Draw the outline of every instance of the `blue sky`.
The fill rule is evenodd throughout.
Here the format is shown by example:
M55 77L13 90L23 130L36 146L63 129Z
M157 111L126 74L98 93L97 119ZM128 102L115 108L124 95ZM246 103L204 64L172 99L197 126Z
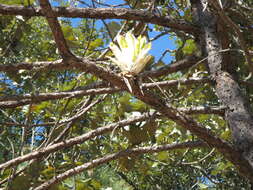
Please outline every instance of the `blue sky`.
M173 38L168 38L170 37L169 35L165 35L152 42L152 49L150 50L150 54L154 56L156 61L161 57L163 52L167 49L168 49L172 50L176 48L175 41L174 42ZM105 3L114 5L116 4L120 4L124 3L124 0L104 0L102 1L100 0L101 2L105 2ZM169 54L171 53L167 53L163 58L164 63L168 64L175 58ZM151 39L160 33L161 32L153 31L148 33ZM96 28L100 29L98 28L104 27L103 23L102 22L98 20L96 23ZM80 19L72 19L73 22L72 22L74 26L78 26L78 21L79 23ZM51 0L51 2L53 5L54 6L58 6L57 0ZM90 5L91 5L91 0L84 0L84 2ZM78 3L78 7L85 7L85 5L79 4ZM106 20L107 23L111 21L110 19ZM153 28L153 25L149 25L150 28ZM121 20L115 20L114 18L114 21L118 21L119 22Z

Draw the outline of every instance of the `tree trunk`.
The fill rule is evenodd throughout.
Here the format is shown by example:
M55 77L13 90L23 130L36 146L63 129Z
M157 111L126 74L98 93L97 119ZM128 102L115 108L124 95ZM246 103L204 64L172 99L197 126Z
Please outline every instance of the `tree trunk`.
M225 118L232 132L232 137L235 149L241 152L244 158L249 162L252 167L252 173L253 171L253 119L252 114L250 109L250 105L246 98L243 94L233 74L235 73L234 67L232 63L219 51L225 47L222 47L222 40L225 40L220 38L223 34L219 34L218 29L218 17L210 11L208 7L204 8L208 0L191 0L193 16L196 22L200 27L203 33L199 37L202 49L204 46L204 52L205 56L208 56L208 65L210 74L215 83L215 87L216 93L221 103L227 108L225 112Z

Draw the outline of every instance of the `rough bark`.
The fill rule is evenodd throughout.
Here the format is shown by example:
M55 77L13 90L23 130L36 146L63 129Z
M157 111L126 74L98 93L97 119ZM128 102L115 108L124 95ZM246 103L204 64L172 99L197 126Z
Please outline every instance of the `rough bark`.
M106 19L118 19L133 20L140 21L146 23L150 23L172 28L184 31L188 33L197 33L199 32L198 28L194 27L183 20L177 20L169 16L164 17L156 14L149 11L139 10L135 10L124 8L82 8L60 7L52 7L52 13L54 17L59 17L82 18ZM0 14L5 15L12 15L33 16L46 16L40 7L29 7L0 4Z
M42 12L45 16L51 29L57 46L59 50L59 52L63 59L67 57L73 56L70 50L64 37L64 35L61 29L61 27L56 16L55 17L51 6L48 0L39 0L42 10Z
M253 172L253 119L249 104L246 98L243 94L233 74L235 71L231 72L232 69L227 67L230 64L225 62L230 59L224 59L222 54L218 52L223 49L222 46L221 39L219 39L219 35L218 31L217 26L218 17L209 10L204 8L204 4L208 2L205 0L191 0L192 6L193 14L197 23L199 24L202 31L202 47L205 46L205 52L208 57L208 64L211 76L215 83L215 87L217 95L222 104L227 108L225 112L225 118L232 132L232 137L234 144L235 149L237 149L249 163L251 166L252 174Z
M110 94L117 92L122 91L121 89L112 87L105 87L109 85L106 85L104 82L104 87L98 88L91 87L91 88L84 87L80 87L77 89L66 91L59 92L41 93L33 94L15 95L11 96L9 95L0 97L0 108L14 108L20 106L31 104L31 103L36 104L44 101L55 100L65 98L74 98L81 97L89 95ZM162 88L166 88L176 86L179 84L182 85L200 84L204 84L210 82L210 78L189 78L191 79L173 80L169 80L160 82L148 83L143 83L142 86L143 89L154 89L159 87Z

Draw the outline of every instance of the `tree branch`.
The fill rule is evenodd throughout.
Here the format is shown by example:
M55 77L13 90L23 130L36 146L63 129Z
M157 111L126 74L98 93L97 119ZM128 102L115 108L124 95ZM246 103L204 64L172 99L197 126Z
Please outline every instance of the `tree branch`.
M240 27L235 24L224 12L217 1L218 0L209 0L207 1L213 5L213 6L217 11L220 17L223 21L225 23L231 28L234 30L237 35L239 39L240 44L242 48L243 49L245 54L246 60L248 63L252 74L253 72L253 64L251 58L251 54L250 56L249 50L246 43L244 39L243 33L241 31Z
M9 95L0 97L0 108L14 108L19 106L26 105L32 103L41 103L39 102L66 98L76 98L88 95L109 94L121 91L121 89L112 87L104 88L96 88L98 89L83 87L79 87L78 89L74 90L59 92L46 93L32 94L28 94L17 96L19 95L11 96ZM194 78L190 79L186 79L172 80L159 82L149 83L143 83L142 86L143 89L158 88L156 87L165 88L175 86L179 84L183 85L200 84L209 83L211 80L207 78Z
M200 27L204 32L200 38L202 41L201 43L205 45L203 50L208 55L208 64L210 73L212 77L215 82L215 87L216 93L220 101L223 105L227 107L225 115L227 123L230 128L232 132L232 136L234 140L234 145L223 149L217 149L221 152L235 165L240 173L246 177L253 183L253 164L252 160L253 150L252 146L253 144L253 131L252 133L253 120L250 105L245 98L242 93L237 82L231 74L229 70L224 69L224 64L222 55L218 52L222 50L221 44L218 38L217 27L217 16L210 11L209 9L205 9L206 4L207 0L191 0L192 5L193 15L195 15L195 21L200 23ZM237 71L234 68L233 73ZM210 56L214 54L216 56Z
M185 58L179 61L177 61L171 64L165 66L157 70L151 71L147 71L139 74L139 76L144 78L145 77L161 77L161 76L176 72L182 70L186 69L192 66L202 59L197 57L193 55L192 56L188 56ZM1 66L0 69L1 71Z
M238 166L239 171L247 175L248 179L253 180L253 173L251 173L251 167L248 161L244 159L242 155L229 144L225 141L217 137L209 130L205 128L199 124L191 118L180 112L171 106L164 100L158 97L153 94L148 90L141 91L139 86L132 80L133 95L145 103L151 106L161 113L169 119L171 119L180 125L194 134L198 137L206 142L211 146L216 148L230 161L236 166ZM66 62L74 68L78 69L81 71L88 72L95 75L100 78L104 80L108 81L114 85L114 86L126 91L129 91L123 79L111 71L109 71L102 67L97 66L95 63L87 59L83 59L72 57ZM5 163L8 164L9 162Z
M68 62L64 62L63 60L55 60L57 61L53 61L33 62L34 63L28 62L23 62L15 64L0 64L0 71L3 72L18 72L19 70L38 71L46 71L55 70L59 71L64 70L74 70L73 66ZM174 62L161 68L157 70L151 71L146 71L140 74L139 76L144 77L158 77L186 69L192 66L200 60L202 59L195 56L189 56L184 59L179 61ZM85 59L86 63L88 61L94 64L99 63L101 62L95 62L91 60Z
M224 116L226 107L222 106L197 106L195 107L185 107L177 108L177 110L186 114L215 114L219 115L223 117ZM12 126L16 126L27 127L26 125L21 123L5 122L1 122L0 125ZM29 125L30 128L35 127L41 126L45 127L46 126L50 126L55 125L55 122L49 122L47 123L33 124ZM62 125L70 121L68 120L66 121L61 121L60 120L59 125ZM162 118L162 115L158 114L155 116L151 116L154 118Z
M216 106L196 106L198 107L194 107L178 108L177 110L186 114L216 114L222 116L224 116L226 107L222 106L214 107Z
M66 57L73 56L71 52L70 51L65 39L59 23L56 16L55 16L51 6L48 0L39 0L42 10L41 10L42 12L45 16L51 29L57 46L63 59Z
M80 136L72 138L68 140L57 143L40 150L34 151L31 153L13 159L6 162L2 164L0 164L0 171L3 169L19 164L26 161L41 157L64 148L70 147L77 144L83 143L83 142L95 137L106 133L112 131L116 128L118 128L138 122L143 121L150 118L150 114L146 113L148 114L143 114L142 116L134 117L129 119L118 121L120 122L110 124L106 126L98 128Z
M164 151L179 149L192 148L197 148L202 147L207 145L201 141L191 141L189 142L179 143L163 145L158 146L144 147L129 149L121 151L116 153L110 154L100 158L96 159L84 164L71 169L63 173L58 175L42 184L34 189L35 190L42 190L47 189L51 186L60 182L67 178L78 174L87 169L90 169L117 159L121 157L134 156L149 153L149 154Z
M194 34L199 32L198 28L188 23L183 20L177 20L169 16L161 16L156 14L149 11L141 10L136 10L125 8L84 8L62 7L53 7L52 10L52 14L57 17L85 18L102 19L119 19L132 20L155 24L162 26L184 31L188 33ZM5 15L11 15L34 16L47 16L43 12L41 8L35 7L29 7L0 4L0 14Z

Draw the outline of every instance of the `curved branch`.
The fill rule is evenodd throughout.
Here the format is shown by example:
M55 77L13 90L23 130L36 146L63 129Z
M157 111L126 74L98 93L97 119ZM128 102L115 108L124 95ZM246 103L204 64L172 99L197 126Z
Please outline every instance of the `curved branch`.
M115 128L119 128L130 124L138 122L143 121L150 118L150 114L143 114L142 116L130 118L130 119L123 120L116 123L113 123L103 127L98 128L80 136L72 138L68 140L57 143L40 150L35 151L31 153L13 159L6 162L2 164L0 164L0 171L3 169L16 165L20 164L20 163L47 155L53 152L78 144L83 143L83 142L95 137L99 135L101 135L114 130Z
M51 186L60 182L67 178L78 174L87 169L90 169L117 159L121 157L134 156L142 154L150 153L154 153L164 151L179 149L192 148L197 148L202 147L207 145L201 141L191 141L189 142L179 143L163 145L158 146L144 147L129 149L121 151L116 153L110 154L100 158L93 160L92 161L76 167L69 170L63 173L58 175L42 184L34 189L35 190L40 190L47 189Z
M186 114L215 114L219 115L223 117L225 113L226 107L222 106L198 106L196 107L187 107L177 108L177 110ZM34 124L29 125L30 128L35 127L42 126L44 127L51 126L55 125L55 122L50 122L46 123ZM27 127L26 126L26 125L21 123L5 122L1 122L0 125L13 126ZM60 121L59 124L60 125L64 124L70 121L68 120L66 121ZM163 117L159 114L155 115L157 116L153 116L153 118L158 118Z
M26 94L21 96L5 96L0 98L0 108L14 108L20 106L26 105L32 103L39 103L45 101L60 99L65 98L76 98L88 95L89 95L110 94L121 90L117 88L101 88L97 89L77 90L65 91L61 92L43 93L38 94L34 95L30 94Z
M40 71L59 70L57 71L66 70L71 70L76 69L67 61L64 62L62 59L54 61L32 62L34 63L28 62L23 62L15 64L0 64L0 71L3 72L17 72L20 70L36 71ZM146 71L140 74L139 76L144 77L158 77L186 69L192 66L202 59L195 56L188 56L182 60L174 62L159 69L151 71ZM100 62L95 62L91 60L85 59L87 63L87 61L94 64L98 63Z
M41 150L38 150L28 154L13 159L0 165L0 171L3 169L19 164L26 161L41 157L43 156L59 150L62 149L73 146L74 145L82 143L96 136L104 134L114 130L116 128L118 128L138 122L143 121L150 118L151 114L153 118L161 117L161 115L152 115L152 113L146 113L141 116L135 117L129 119L123 120L119 122L110 124L106 126L98 128L80 136L58 143L55 144L47 147ZM178 109L181 111L189 112L189 114L194 114L198 112L203 113L204 110L211 110L204 107L200 107L195 110L193 108L189 109L185 108ZM225 108L223 108L217 109L219 108L214 108L215 111L221 110Z
M183 59L170 64L163 67L159 69L151 71L147 71L139 74L139 76L144 77L160 77L164 75L165 75L179 71L189 68L201 60L203 59L195 56L196 55L190 55L192 56L187 56L187 57Z
M53 7L52 10L52 14L56 17L61 17L82 18L105 19L119 19L132 20L155 24L162 26L171 28L184 31L188 33L194 34L199 32L198 28L188 23L183 20L177 20L168 16L161 16L156 14L149 11L141 10L136 10L125 8L84 8L62 7ZM0 4L0 14L5 15L11 15L34 16L47 16L43 12L41 8L37 7L35 8L29 7Z
M141 91L139 86L133 81L131 81L133 90L133 95L145 103L151 106L161 113L169 119L171 119L180 125L194 134L198 137L206 142L211 146L216 148L230 161L236 166L237 166L239 171L244 174L248 179L253 181L253 174L249 162L232 146L225 141L217 137L209 130L205 128L190 117L180 112L171 106L164 100L158 97L153 94L148 90ZM98 77L111 83L115 86L123 90L128 91L128 89L123 79L119 76L113 72L105 69L105 68L97 66L94 62L87 59L82 59L73 57L64 62L66 66L70 65L80 71L88 72L97 76ZM37 154L38 152L33 153Z
M253 181L253 177L252 168L248 160L246 160L240 152L234 147L232 145L216 136L211 130L209 130L197 122L192 118L179 111L175 108L170 105L169 103L157 96L156 96L149 91L145 90L142 92L136 85L135 87L133 82L133 95L145 103L151 106L169 119L173 120L174 122L188 130L199 138L206 142L206 143L212 147L215 147L219 151L230 161L235 165L242 174L250 180Z
M42 8L42 12L45 16L52 31L57 47L63 59L64 58L67 56L73 56L73 55L70 51L65 39L60 25L58 21L56 16L54 14L51 6L48 0L39 0L39 2Z
M41 103L39 102L66 98L76 98L88 95L109 94L111 94L117 92L122 91L121 89L112 87L104 88L98 88L94 89L93 86L91 88L83 87L79 87L78 89L74 90L58 92L45 93L33 94L26 94L18 96L18 95L11 96L9 95L0 97L0 108L14 108L20 106L26 105L32 103ZM143 89L147 89L159 87L163 88L175 86L179 84L183 85L200 84L209 83L211 80L207 78L193 78L191 79L185 79L173 80L151 83L143 83L142 86Z

